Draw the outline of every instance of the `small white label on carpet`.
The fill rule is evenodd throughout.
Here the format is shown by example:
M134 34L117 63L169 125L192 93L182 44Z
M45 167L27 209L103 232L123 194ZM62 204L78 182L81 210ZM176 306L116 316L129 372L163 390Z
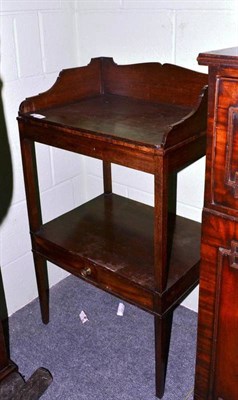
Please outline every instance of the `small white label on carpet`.
M88 321L88 320L87 316L83 310L82 310L79 315L80 319L83 324Z
M119 316L123 316L125 308L125 305L123 303L119 303L117 311L117 315Z

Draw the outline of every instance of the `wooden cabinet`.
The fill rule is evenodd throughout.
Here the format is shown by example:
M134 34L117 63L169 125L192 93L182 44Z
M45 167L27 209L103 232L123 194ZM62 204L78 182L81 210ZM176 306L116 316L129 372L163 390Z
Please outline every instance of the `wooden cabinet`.
M32 245L43 321L47 323L49 319L47 278L45 261L49 260L90 283L150 312L155 316L156 394L163 397L173 311L198 283L200 251L200 224L176 215L176 172L205 155L207 100L206 92L207 75L169 64L149 63L118 66L109 58L96 58L87 66L62 71L54 86L49 91L28 99L21 104L18 117ZM104 193L92 200L47 223L42 223L34 146L35 141L102 160L104 183ZM154 175L154 208L113 193L111 162L149 173Z
M205 200L204 204L202 228L201 261L200 291L197 354L195 388L195 400L238 400L238 394L238 47L198 55L199 64L209 65L209 89L208 124Z

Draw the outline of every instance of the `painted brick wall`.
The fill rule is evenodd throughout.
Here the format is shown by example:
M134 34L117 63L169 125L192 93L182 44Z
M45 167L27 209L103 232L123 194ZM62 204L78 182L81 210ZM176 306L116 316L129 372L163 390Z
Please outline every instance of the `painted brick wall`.
M0 6L1 62L0 78L3 83L2 95L13 164L14 178L14 192L10 209L0 229L0 263L9 315L32 300L37 294L30 245L16 117L20 102L25 98L48 89L54 82L60 70L64 68L87 64L93 56L112 56L117 63L126 63L150 61L170 62L200 70L207 71L197 65L196 59L198 52L237 45L238 33L238 4L236 0L225 1L157 0L48 0L1 0ZM102 189L101 162L41 145L37 145L37 153L44 220L48 220L98 194ZM178 212L199 221L203 200L204 160L200 160L191 167L181 172L179 176L178 201ZM114 191L129 197L153 205L153 176L113 165ZM50 265L50 280L52 286L66 275L61 269ZM194 294L184 303L195 310L198 297Z
M22 172L20 151L16 118L20 102L25 98L48 89L54 82L61 69L78 65L77 24L74 1L9 1L3 0L1 4L1 68L0 77L3 84L2 96L13 165L14 180L13 185L14 189L11 207L1 227L0 236L0 260L1 270L9 315L36 297L37 293L30 244L29 232ZM82 157L42 145L37 145L37 154L44 221L48 220L72 208L77 204L84 200L85 193L84 184L84 162ZM66 276L65 272L57 267L50 265L50 285L54 284Z

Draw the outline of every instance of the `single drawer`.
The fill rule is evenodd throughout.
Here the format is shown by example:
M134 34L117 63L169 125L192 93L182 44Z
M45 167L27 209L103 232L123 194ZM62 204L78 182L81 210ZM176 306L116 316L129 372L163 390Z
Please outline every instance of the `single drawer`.
M213 204L223 208L230 209L238 216L238 79L224 78L218 78L216 86L215 114L214 135L212 147L211 183L212 196Z
M133 304L141 308L150 312L154 312L154 294L152 291L129 280L119 274L97 264L92 261L66 251L52 243L50 247L47 242L41 238L33 235L33 250L37 255L46 259L73 274L96 286Z

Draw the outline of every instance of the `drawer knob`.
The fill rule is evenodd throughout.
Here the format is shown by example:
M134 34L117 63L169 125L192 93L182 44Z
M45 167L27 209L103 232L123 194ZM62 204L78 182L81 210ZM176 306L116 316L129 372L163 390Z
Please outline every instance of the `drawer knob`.
M91 275L91 271L92 272L90 267L85 267L87 268L83 268L80 273L81 275L81 276L85 277Z

